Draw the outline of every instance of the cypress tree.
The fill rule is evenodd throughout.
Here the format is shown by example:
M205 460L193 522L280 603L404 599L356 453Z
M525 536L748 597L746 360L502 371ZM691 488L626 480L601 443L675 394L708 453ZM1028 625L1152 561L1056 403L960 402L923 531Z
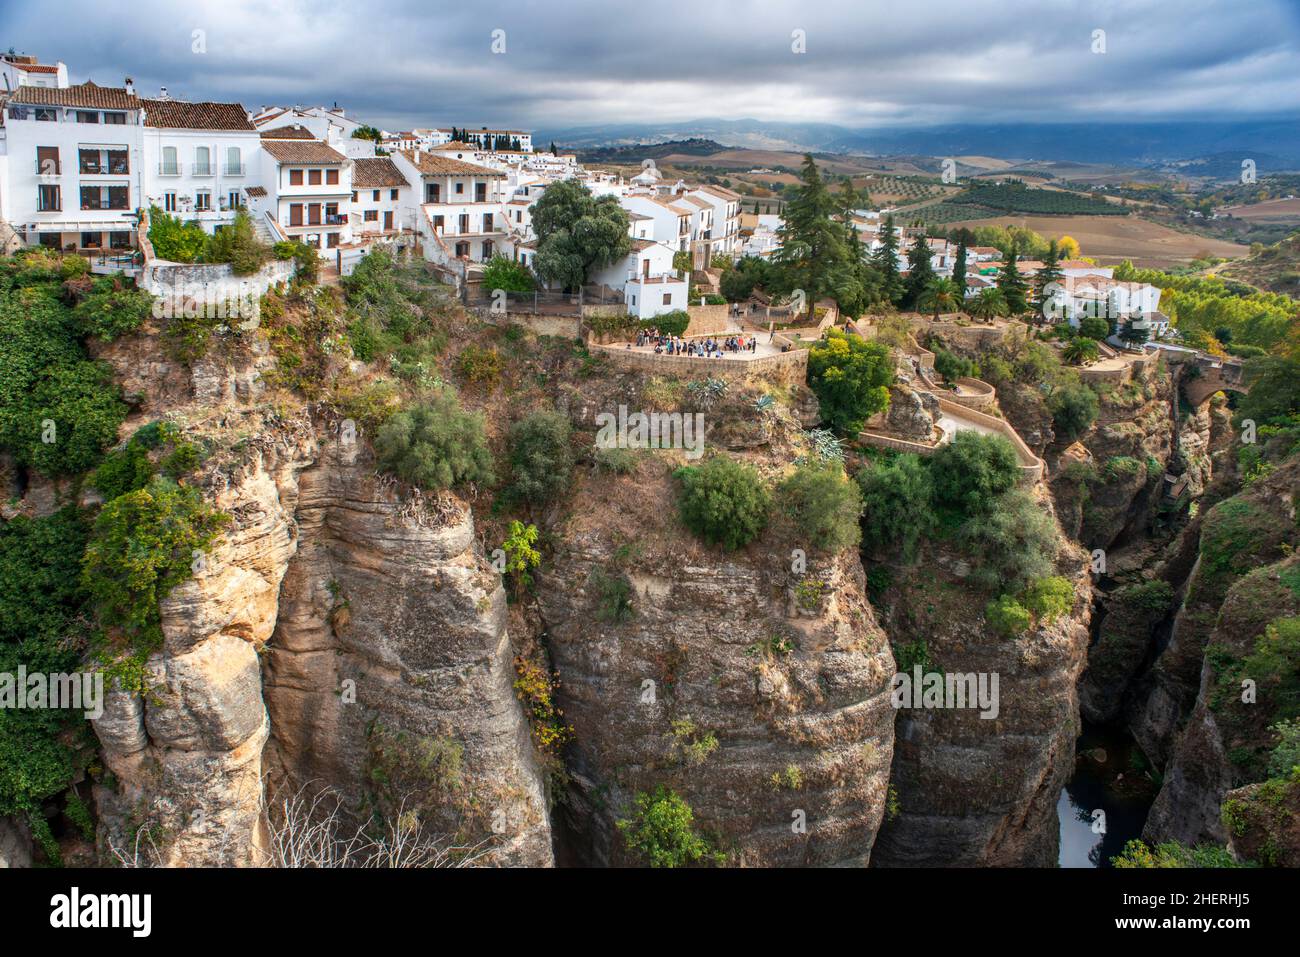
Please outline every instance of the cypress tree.
M902 296L903 287L897 264L898 238L894 228L894 221L892 215L886 217L881 233L880 241L881 245L872 253L871 264L879 277L883 298L897 305Z
M1026 312L1029 306L1027 299L1028 284L1018 271L1016 250L1012 248L1007 252L1004 263L996 280L996 287L1001 290L1011 315L1018 316Z

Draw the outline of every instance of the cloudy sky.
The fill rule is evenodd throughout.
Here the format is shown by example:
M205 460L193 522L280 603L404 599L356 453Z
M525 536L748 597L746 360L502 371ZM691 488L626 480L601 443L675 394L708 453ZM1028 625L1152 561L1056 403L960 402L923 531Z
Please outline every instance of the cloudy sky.
M1089 0L1022 0L986 3L982 0L854 0L786 2L695 0L515 0L511 2L418 0L224 0L183 3L62 0L56 5L0 0L0 43L51 61L67 61L74 80L119 85L127 74L149 96L163 86L184 99L236 99L251 109L266 103L339 103L359 118L393 130L418 125L495 125L548 129L611 123L660 123L705 117L837 123L853 127L961 122L1272 116L1300 113L1300 0Z

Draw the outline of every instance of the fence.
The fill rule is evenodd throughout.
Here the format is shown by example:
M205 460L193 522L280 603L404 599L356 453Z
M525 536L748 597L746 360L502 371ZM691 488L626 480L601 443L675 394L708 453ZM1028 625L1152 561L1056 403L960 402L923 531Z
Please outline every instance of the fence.
M708 377L736 381L755 376L774 377L787 384L795 384L805 381L808 350L796 349L774 355L745 359L721 359L691 356L672 356L638 352L614 345L591 344L591 349L597 350L615 364L628 369L662 375L676 375L684 377Z

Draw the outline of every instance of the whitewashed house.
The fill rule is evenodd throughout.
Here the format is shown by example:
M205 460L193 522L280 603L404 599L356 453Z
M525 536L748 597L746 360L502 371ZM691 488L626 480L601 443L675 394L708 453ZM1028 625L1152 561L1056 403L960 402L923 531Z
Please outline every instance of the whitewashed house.
M411 187L411 196L407 202L427 260L443 266L459 266L462 273L466 264L487 262L500 250L507 233L503 191L506 174L498 170L454 158L445 152L415 149L394 154L392 160Z
M280 140L274 132L262 135L260 189L249 191L250 205L257 212L270 215L281 233L319 250L322 257L330 256L332 251L353 242L350 214L353 161L334 148L319 140L297 136Z

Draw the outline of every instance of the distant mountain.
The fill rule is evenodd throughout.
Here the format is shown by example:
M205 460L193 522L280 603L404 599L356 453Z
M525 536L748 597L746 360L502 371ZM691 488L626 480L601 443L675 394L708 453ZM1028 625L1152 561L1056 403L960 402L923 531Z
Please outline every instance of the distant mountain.
M672 140L650 144L641 143L593 148L575 148L580 161L587 163L614 163L618 164L637 163L647 158L658 159L675 154L698 156L708 156L730 148L709 139L694 138L683 140Z
M1238 171L1242 158L1255 158L1259 169L1300 167L1300 124L1292 120L1038 124L956 125L923 128L853 129L832 124L767 122L751 119L731 120L704 119L655 125L631 124L539 131L537 141L555 140L568 148L583 149L701 139L738 148L846 153L879 156L912 154L929 157L981 155L1011 160L1068 161L1083 163L1146 167L1214 157L1235 158ZM1260 163L1259 156L1268 156L1271 166Z

